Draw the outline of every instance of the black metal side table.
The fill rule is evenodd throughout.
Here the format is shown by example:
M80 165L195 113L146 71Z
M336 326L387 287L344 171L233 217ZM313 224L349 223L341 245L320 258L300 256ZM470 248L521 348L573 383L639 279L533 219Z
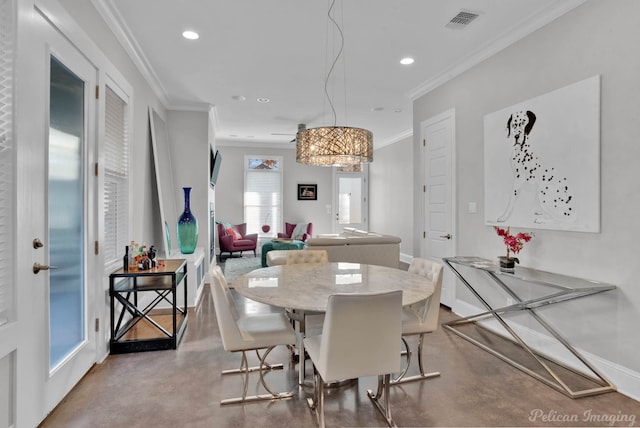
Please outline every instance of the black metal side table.
M187 264L185 259L161 260L163 266L145 270L117 270L110 275L109 283L111 328L110 353L115 354L155 350L176 349L186 327L188 315L187 306ZM182 305L178 304L178 287L183 288ZM151 294L151 301L142 298L142 293ZM169 308L159 308L161 302L168 303ZM118 309L117 302L121 305Z

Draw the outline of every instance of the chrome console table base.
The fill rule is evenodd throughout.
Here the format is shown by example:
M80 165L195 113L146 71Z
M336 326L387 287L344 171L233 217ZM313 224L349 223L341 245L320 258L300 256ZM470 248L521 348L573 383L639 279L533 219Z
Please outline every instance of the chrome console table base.
M536 308L591 295L614 289L614 285L598 283L524 268L517 268L516 272L523 273L522 275L500 272L499 267L487 260L474 257L452 257L443 259L445 263L483 305L487 311L445 323L443 327L497 357L571 398L577 398L615 391L615 386L584 358L575 348L535 311ZM593 376L573 369L562 363L540 355L533 350L509 325L500 315L516 311L527 311L538 323L583 364ZM492 317L508 332L518 345L537 361L537 362L552 379L543 376L495 349L462 332L455 327L477 322ZM494 309L452 264L478 269L485 273L517 303ZM523 301L499 276L506 275L525 281L544 285L560 291L545 296ZM579 390L575 390L565 383L546 361L549 361L598 385L597 387ZM562 279L570 279L574 286L562 284Z

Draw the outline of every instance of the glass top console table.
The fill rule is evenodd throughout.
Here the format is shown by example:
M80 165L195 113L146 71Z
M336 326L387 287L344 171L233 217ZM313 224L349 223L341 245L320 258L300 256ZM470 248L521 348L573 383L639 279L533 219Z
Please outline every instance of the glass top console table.
M502 272L496 262L476 257L452 257L442 259L458 278L485 307L486 311L445 323L443 327L557 390L572 398L576 398L614 391L616 387L596 369L548 322L537 313L536 309L546 306L615 289L614 285L517 266L514 272ZM526 341L505 319L503 315L524 310L583 365L580 371L552 359L533 349ZM463 331L463 326L492 318L497 321L525 353L537 362L535 370L525 365L488 343L484 343ZM490 283L495 285L506 294L513 303L503 307L493 308L479 286L472 284L474 277L469 269L474 270L486 275L491 279ZM523 281L538 292L536 297L522 298L519 290L512 286L513 280ZM585 380L584 384L567 382L560 372L567 371Z

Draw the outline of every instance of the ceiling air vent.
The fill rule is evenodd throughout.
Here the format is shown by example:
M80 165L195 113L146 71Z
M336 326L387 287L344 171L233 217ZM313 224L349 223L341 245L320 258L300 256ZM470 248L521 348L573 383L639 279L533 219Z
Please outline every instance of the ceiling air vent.
M469 11L465 10L462 10L446 24L445 27L453 29L460 29L464 28L468 25L479 16L479 13Z

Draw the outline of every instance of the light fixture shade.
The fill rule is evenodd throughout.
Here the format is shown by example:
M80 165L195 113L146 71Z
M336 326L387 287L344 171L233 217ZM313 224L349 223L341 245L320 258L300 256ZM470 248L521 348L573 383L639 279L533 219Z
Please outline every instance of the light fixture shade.
M321 166L343 166L369 162L373 162L373 136L370 131L360 128L340 126L312 128L299 131L296 135L296 161L303 164Z

